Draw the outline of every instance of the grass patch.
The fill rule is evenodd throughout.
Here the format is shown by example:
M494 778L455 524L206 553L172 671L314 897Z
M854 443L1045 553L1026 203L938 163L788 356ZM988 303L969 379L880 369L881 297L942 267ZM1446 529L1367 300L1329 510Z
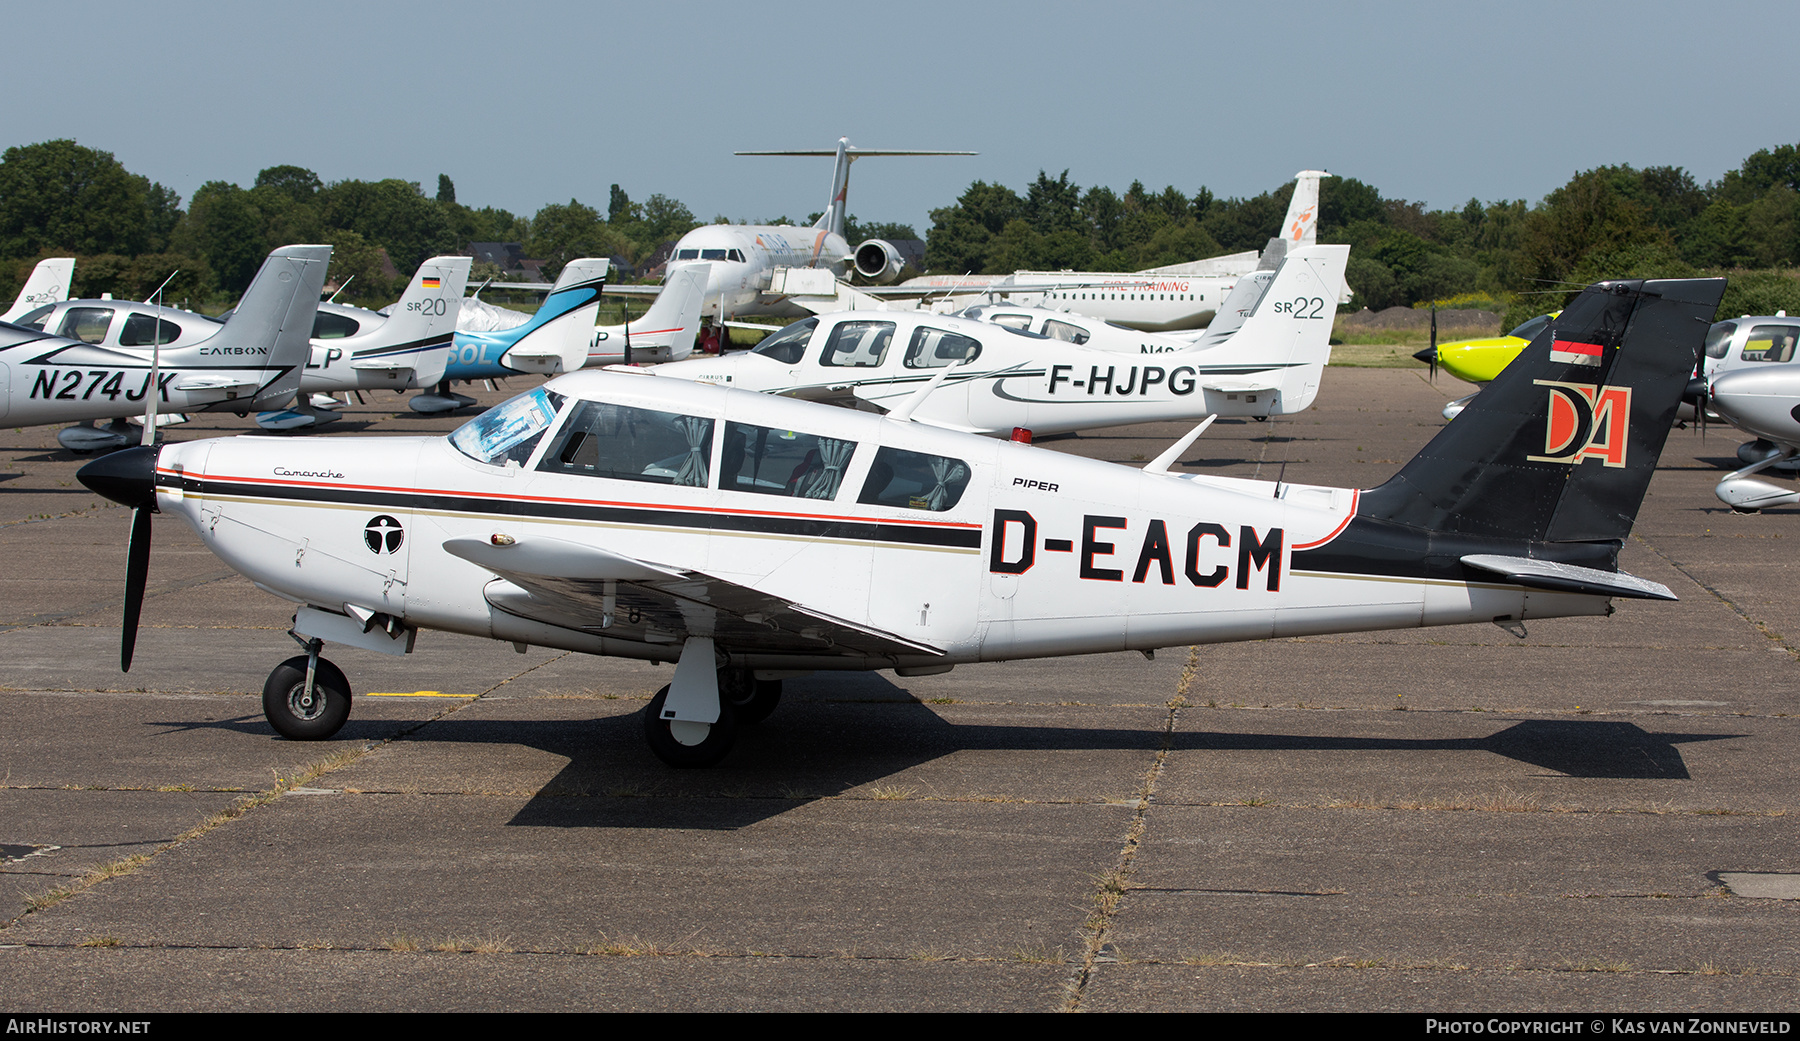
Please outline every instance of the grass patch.
M1384 337L1383 343L1374 344L1341 344L1332 347L1328 365L1339 367L1376 368L1392 368L1425 370L1429 367L1411 356L1425 344L1411 345L1395 344L1392 337Z

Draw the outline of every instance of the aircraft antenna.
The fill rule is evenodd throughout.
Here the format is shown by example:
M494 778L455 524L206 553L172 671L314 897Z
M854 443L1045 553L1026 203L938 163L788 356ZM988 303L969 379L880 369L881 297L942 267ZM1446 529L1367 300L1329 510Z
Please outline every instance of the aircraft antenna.
M1210 426L1218 418L1216 414L1208 414L1195 428L1178 440L1154 460L1143 468L1144 473L1166 474L1171 466Z
M164 322L160 313L161 302L166 287L180 272L176 268L153 293L147 303L152 303L155 308L152 351L152 364L149 382L146 389L146 411L141 446L153 445L155 438L156 404L160 362L161 326Z
M345 280L331 296L324 302L329 303L334 303L340 293L357 277L353 274Z

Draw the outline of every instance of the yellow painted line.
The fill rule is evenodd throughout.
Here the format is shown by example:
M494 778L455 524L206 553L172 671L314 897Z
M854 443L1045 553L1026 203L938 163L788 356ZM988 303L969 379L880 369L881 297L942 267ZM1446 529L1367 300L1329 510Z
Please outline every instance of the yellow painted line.
M480 696L475 694L445 694L438 691L423 690L412 692L369 692L362 695L364 697L436 697L472 699Z

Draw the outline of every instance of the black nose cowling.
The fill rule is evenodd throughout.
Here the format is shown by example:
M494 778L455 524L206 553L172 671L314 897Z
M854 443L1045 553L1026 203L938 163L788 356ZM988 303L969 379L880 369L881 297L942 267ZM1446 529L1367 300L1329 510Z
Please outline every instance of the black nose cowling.
M150 446L139 446L112 453L86 464L77 473L78 479L93 491L113 501L132 508L155 507L156 499L154 480L158 449Z

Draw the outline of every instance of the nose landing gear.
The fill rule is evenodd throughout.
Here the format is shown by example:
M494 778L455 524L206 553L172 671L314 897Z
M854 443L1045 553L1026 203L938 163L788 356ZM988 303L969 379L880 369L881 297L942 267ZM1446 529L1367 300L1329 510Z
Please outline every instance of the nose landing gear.
M329 739L344 725L350 713L352 694L347 678L336 665L318 655L323 643L318 639L302 640L296 636L309 653L287 659L272 671L264 686L263 707L266 719L278 733L291 740L315 741Z

